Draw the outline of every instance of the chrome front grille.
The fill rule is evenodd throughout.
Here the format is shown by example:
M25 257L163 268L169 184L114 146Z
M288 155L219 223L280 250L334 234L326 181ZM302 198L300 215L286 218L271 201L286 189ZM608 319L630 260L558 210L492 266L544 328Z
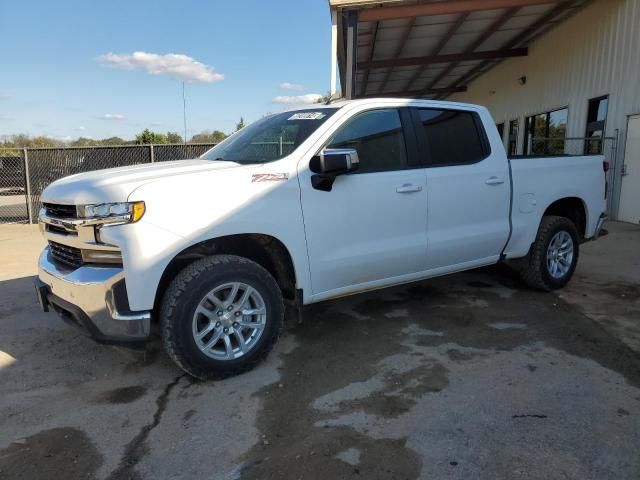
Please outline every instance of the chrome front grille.
M74 219L78 217L75 205L56 204L50 203L44 203L43 206L47 215L55 217L62 218Z
M47 225L46 228L47 231L50 232L61 235L68 235L73 233L73 234L77 235L77 233L75 232L70 232L66 229L58 226L51 225Z
M50 253L54 259L70 266L77 267L81 266L84 263L81 251L79 248L63 245L49 240Z
M101 243L96 236L96 226L102 226L92 220L79 217L76 212L76 206L53 203L44 203L44 207L40 212L39 217L40 227L49 245L49 257L53 262L76 268L89 264L99 264L122 265L122 258L120 250L114 246Z

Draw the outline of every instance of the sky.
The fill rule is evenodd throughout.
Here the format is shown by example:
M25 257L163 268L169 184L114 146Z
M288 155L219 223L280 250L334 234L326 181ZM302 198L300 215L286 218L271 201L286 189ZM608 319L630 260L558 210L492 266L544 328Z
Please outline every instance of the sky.
M183 134L182 82L184 81L187 110L187 137L205 130L232 131L241 116L248 122L290 106L312 101L330 89L330 16L327 0L145 0L58 0L0 0L0 136L23 133L69 140L80 136L96 138L115 136L130 139L145 128L160 132L174 131Z

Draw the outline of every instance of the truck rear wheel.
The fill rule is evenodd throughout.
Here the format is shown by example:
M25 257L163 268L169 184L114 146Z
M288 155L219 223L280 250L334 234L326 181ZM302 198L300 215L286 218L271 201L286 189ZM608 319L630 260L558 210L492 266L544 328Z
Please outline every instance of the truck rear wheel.
M177 365L189 374L200 379L218 379L241 373L252 368L267 356L280 334L284 323L284 307L281 291L272 275L257 263L242 257L230 255L215 255L197 261L188 266L177 275L164 295L160 309L160 329L164 348Z
M569 282L573 275L576 267L579 254L579 247L578 234L574 223L565 217L555 216L544 216L542 220L535 240L527 257L523 258L520 267L521 276L527 285L533 288L546 291L562 288Z

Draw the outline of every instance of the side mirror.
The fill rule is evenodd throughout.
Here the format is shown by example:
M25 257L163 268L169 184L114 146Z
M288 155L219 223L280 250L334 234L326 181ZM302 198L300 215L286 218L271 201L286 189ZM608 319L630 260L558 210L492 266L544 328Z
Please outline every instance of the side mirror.
M331 191L334 181L337 176L355 171L359 168L359 158L356 149L332 149L328 148L323 150L317 155L312 158L309 165L310 170L316 174L311 177L313 188L324 191Z

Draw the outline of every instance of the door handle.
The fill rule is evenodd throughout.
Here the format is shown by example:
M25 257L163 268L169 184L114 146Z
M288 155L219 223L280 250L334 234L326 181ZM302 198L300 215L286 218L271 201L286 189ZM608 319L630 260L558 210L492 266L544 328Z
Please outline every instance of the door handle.
M499 178L495 176L493 176L486 179L485 182L488 185L497 185L502 184L504 183L504 179Z
M401 194L418 192L422 190L422 186L418 185L405 184L401 186L396 188L396 192Z

